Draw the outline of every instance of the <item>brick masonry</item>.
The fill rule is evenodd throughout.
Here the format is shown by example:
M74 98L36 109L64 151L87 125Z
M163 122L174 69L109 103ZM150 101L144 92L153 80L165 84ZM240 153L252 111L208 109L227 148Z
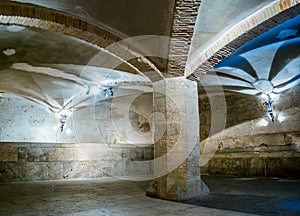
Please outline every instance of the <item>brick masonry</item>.
M41 6L12 2L7 3L0 3L0 24L9 25L19 25L28 27L32 27L54 32L59 32L82 40L97 46L103 51L110 54L113 57L117 57L121 62L114 69L122 70L131 73L136 73L139 71L145 72L152 71L158 71L154 64L135 50L135 48L125 42L121 43L122 39L118 36L102 27L93 24L74 16L53 9L41 7ZM139 62L137 59L139 56Z
M174 13L173 24L170 43L168 61L168 68L167 73L173 76L184 76L185 68L190 47L192 38L194 32L194 28L201 0L177 0L176 3Z
M1 3L0 5L1 23L6 24L15 24L39 28L56 32L61 32L84 40L91 43L99 45L101 47L105 47L121 39L119 37L104 29L80 19L64 13L55 10L34 5L15 3Z
M102 48L106 48L122 39L101 27L97 26L73 16L55 10L34 5L17 3L10 3L0 3L0 23L5 24L28 26L56 32L60 32L83 40L96 45ZM167 74L173 76L184 76L185 67L189 51L194 30L194 28L201 0L176 0L173 19L172 29L170 37L169 51L167 67ZM142 72L156 71L154 75L150 74L150 76L156 76L159 70L157 68L152 62L135 51L135 49L128 44L119 43L118 46L113 46L113 49L117 47L117 50L105 50L117 56L125 51L127 59L124 60L124 64L119 65L117 69L132 72L132 68L136 68ZM135 59L139 56L139 61ZM128 66L134 66L129 69ZM118 57L122 59L122 55Z

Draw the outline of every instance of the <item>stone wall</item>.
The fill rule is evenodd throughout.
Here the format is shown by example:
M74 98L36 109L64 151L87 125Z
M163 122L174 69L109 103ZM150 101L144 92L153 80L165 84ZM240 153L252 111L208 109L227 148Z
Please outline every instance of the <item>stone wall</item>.
M131 166L131 162L147 161L153 159L153 146L140 146L136 147L121 145L110 146L103 144L85 144L41 143L6 143L0 143L0 182L35 181L88 178L99 178L105 176L111 176L118 177L126 173L134 175L151 175L154 169L150 166L140 167Z
M300 178L300 137L300 85L283 93L278 97L274 99L275 103L274 108L277 118L275 122L271 122L265 109L262 104L264 100L259 97L234 93L225 93L226 105L227 110L225 130L223 132L209 135L211 118L214 113L211 112L211 107L208 98L202 95L200 100L201 142L201 149L202 153L207 152L207 148L211 148L210 150L214 155L212 159L201 168L202 174L211 175L222 175L248 177L258 176L259 177L291 177Z

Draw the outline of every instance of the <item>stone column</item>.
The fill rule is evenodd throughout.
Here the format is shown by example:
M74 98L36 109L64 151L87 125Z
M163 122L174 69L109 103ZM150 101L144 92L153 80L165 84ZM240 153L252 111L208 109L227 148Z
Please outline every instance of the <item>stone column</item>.
M198 98L197 83L181 77L175 77L162 80L154 83L154 93L153 97L154 109L153 117L154 137L154 179L147 190L147 195L153 197L158 197L164 199L176 201L186 200L199 197L204 194L208 193L208 189L204 183L200 180L200 154Z

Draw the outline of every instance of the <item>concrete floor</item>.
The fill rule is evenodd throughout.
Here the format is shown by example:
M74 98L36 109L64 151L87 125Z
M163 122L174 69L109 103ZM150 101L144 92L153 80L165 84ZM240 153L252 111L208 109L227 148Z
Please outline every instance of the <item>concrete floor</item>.
M292 201L287 204L293 204L293 200L297 202L292 206L297 207L300 202L299 191L300 181L272 181L252 179L240 179L226 178L204 177L204 179L209 186L214 188L211 189L212 193L203 201L202 205L215 208L210 208L199 206L199 201L193 200L190 204L173 202L150 198L145 196L145 190L150 182L133 182L123 181L111 178L107 178L91 180L61 181L50 182L18 183L0 184L0 215L80 215L138 215L172 215L176 216L183 215L187 216L192 215L251 215L240 211L247 212L248 207L245 203L240 206L246 209L236 208L236 203L229 202L233 195L240 195L249 194L246 196L254 195L254 199L258 197L262 197L275 196L280 192L282 196L281 201ZM226 194L228 199L223 206L218 206L216 202L221 201ZM299 215L296 208L294 212L289 209L289 213ZM220 210L223 209L234 209L238 211ZM261 211L262 215L270 215ZM264 193L262 189L266 189Z

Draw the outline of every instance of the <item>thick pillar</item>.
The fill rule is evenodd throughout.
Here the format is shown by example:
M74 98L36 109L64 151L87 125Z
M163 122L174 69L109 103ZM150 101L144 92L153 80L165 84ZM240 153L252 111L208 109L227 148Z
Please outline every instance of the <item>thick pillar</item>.
M207 188L200 178L200 168L199 164L200 160L199 120L198 103L198 94L196 82L188 80L183 77L177 77L162 80L154 83L154 94L153 98L154 106L153 122L154 130L154 179L147 190L147 195L164 199L177 201L197 198L209 192Z

